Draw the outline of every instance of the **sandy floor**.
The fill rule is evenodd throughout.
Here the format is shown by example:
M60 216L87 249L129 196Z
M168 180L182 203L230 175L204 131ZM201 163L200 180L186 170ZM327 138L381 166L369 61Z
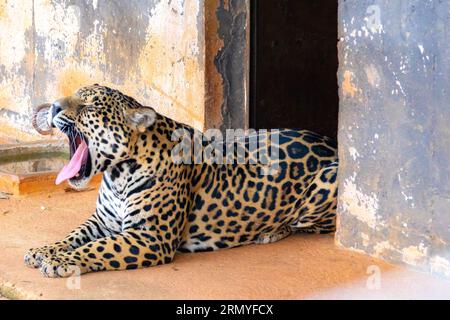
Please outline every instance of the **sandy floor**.
M414 273L356 253L335 248L332 236L297 235L273 244L265 245L255 245L209 253L179 254L172 264L142 270L94 273L85 275L78 279L46 279L36 270L26 268L21 260L27 248L42 245L58 240L88 217L95 207L96 190L82 193L63 192L20 199L0 200L0 293L9 298L78 299L289 299L322 298L344 299L349 298L443 298L450 297L450 288L448 283L420 274ZM375 278L367 273L372 270L376 272Z

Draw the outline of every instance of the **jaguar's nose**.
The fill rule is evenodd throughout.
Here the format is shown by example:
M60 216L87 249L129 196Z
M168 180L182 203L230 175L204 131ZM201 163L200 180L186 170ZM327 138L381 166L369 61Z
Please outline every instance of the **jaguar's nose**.
M52 104L50 112L51 119L52 120L48 122L51 123L51 126L54 127L56 126L53 124L53 120L55 117L57 115L63 110L60 102L58 101L57 101Z
M53 118L59 113L62 111L62 107L60 102L58 101L57 101L52 104L52 118Z

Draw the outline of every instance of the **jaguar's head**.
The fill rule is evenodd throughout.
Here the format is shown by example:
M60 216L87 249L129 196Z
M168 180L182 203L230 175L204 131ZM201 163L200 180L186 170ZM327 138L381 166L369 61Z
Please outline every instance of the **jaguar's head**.
M143 132L154 123L157 115L153 108L141 106L136 100L110 88L98 85L80 88L74 95L57 100L52 105L49 111L49 123L68 136L70 148L70 162L62 169L57 178L57 184L67 180L72 187L83 188L91 179L95 175L106 170L110 167L130 158L133 139L137 132Z

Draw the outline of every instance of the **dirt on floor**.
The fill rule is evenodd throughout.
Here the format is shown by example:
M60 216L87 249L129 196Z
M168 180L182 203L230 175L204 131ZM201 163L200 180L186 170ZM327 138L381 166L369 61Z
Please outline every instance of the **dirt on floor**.
M61 192L45 194L19 199L0 200L0 293L8 298L53 299L299 299L326 298L339 299L352 298L450 298L450 288L447 282L403 269L357 253L336 248L332 235L296 235L273 244L263 245L253 245L207 253L179 254L173 263L152 268L129 271L90 273L79 278L59 279L48 279L43 277L38 270L30 269L23 264L23 256L27 249L57 241L82 222L94 211L97 191L80 192Z

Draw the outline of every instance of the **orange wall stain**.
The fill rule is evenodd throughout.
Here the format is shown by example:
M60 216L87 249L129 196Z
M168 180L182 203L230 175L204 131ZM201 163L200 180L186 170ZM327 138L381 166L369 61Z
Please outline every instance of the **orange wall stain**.
M92 82L89 76L82 72L75 70L70 70L70 69L63 72L60 76L58 80L58 96L62 96L61 97L73 95L77 89L91 83Z
M358 90L352 82L353 73L347 70L347 71L344 72L344 79L342 83L342 89L344 96L350 96L354 99L355 95L358 91Z
M0 0L0 18L2 18L6 16L6 10L7 0Z
M216 15L216 11L220 4L220 0L211 0L205 2L205 123L206 129L211 128L219 128L222 122L222 117L221 108L223 101L223 80L215 65L215 58L220 49L224 46L223 40L219 38L218 31L219 25L218 20ZM228 6L228 1L223 5Z
M9 98L9 94L7 94L1 87L0 90L0 108L9 106L11 103L10 99Z

